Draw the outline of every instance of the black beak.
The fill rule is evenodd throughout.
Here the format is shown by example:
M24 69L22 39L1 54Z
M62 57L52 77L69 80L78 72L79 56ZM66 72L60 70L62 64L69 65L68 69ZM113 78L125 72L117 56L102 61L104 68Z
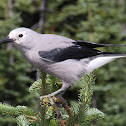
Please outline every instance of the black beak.
M3 43L14 42L14 39L10 39L8 36L0 40L0 43Z

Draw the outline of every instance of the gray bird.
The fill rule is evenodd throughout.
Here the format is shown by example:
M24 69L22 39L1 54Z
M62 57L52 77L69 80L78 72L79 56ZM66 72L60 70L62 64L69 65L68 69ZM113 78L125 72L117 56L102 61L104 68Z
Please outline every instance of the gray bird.
M40 34L30 29L26 28L18 28L16 29L11 31L7 37L3 39L0 40L0 43L8 42L12 42L19 50L28 61L35 67L39 69L60 79L63 83L61 89L58 90L48 95L42 96L40 98L53 96L57 94L61 94L63 95L66 90L71 86L75 84L84 74L88 74L98 68L104 65L105 64L110 62L117 58L126 57L126 54L113 53L100 51L94 48L100 47L111 46L126 46L126 45L122 45L116 44L118 45L110 44L97 44L92 42L82 41L77 40L77 41L59 35L49 34Z

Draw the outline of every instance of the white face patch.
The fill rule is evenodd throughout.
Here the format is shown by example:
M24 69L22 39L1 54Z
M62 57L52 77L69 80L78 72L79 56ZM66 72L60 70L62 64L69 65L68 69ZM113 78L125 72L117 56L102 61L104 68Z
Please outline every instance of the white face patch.
M14 39L15 41L14 42L18 44L25 42L24 39L25 41L25 33L23 32L16 33L15 31L11 32L10 31L9 37L10 39Z
M31 35L32 37L31 33L35 31L30 30L32 29L24 28L18 28L16 29L11 31L8 36L9 36L10 39L14 39L15 41L14 42L18 44L24 43L28 41L30 37Z

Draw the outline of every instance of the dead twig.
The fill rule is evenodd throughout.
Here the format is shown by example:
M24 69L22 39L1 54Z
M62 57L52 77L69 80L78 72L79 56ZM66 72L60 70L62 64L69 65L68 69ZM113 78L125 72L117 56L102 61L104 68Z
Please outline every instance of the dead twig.
M67 113L69 116L69 118L72 118L73 116L72 112L69 106L68 105L68 104L65 99L61 96L59 97L57 97L58 102L61 104L62 104L62 105L65 109Z

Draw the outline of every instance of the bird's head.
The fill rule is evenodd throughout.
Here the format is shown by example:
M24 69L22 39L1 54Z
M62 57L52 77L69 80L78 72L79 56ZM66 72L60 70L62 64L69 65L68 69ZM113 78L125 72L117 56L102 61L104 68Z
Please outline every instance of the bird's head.
M15 45L26 46L31 45L33 41L34 37L36 34L36 32L28 28L27 28L21 27L23 28L18 28L11 31L8 36L0 40L0 43L8 43L9 42L17 44Z

